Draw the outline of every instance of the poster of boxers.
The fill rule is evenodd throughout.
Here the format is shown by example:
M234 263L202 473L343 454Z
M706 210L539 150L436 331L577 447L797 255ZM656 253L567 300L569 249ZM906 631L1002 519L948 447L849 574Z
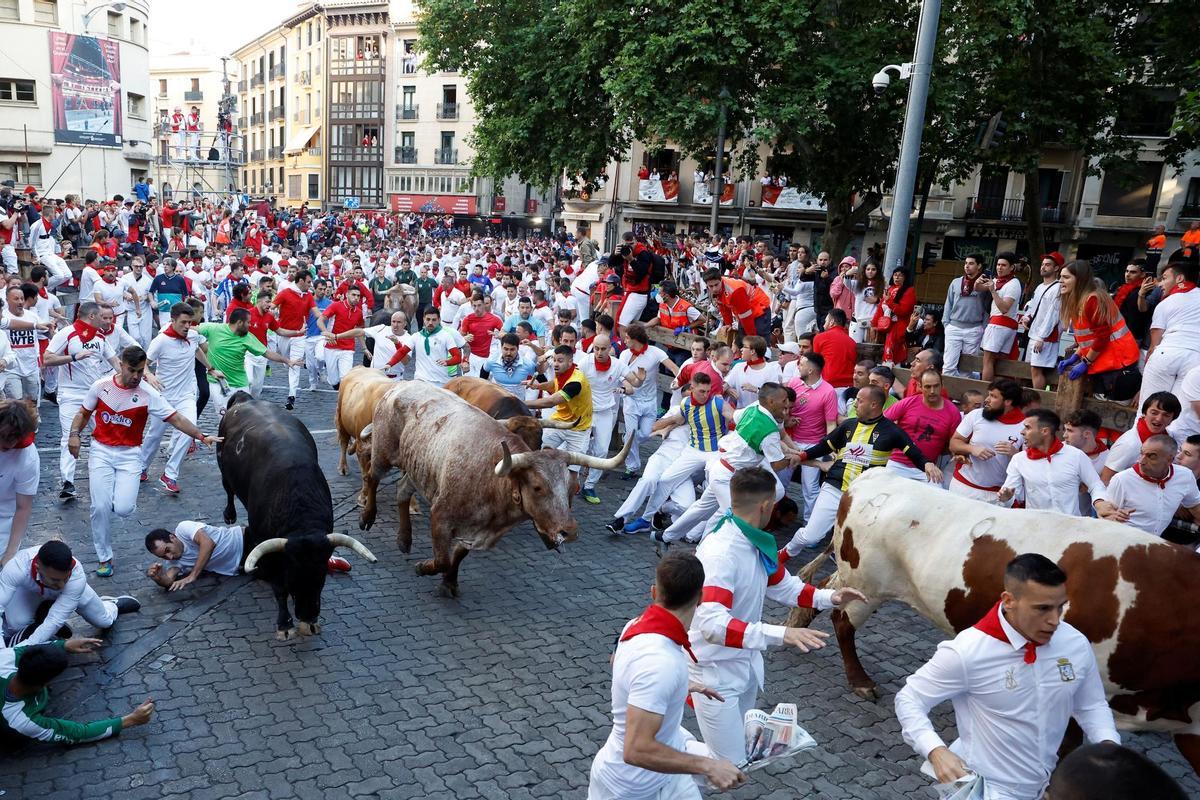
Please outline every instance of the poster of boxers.
M54 31L49 31L55 142L120 147L122 140L122 115L119 43L115 41Z

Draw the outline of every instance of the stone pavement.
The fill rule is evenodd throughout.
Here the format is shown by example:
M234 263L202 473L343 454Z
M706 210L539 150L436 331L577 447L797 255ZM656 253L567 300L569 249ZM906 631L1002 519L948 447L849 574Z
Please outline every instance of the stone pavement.
M324 594L322 635L293 644L273 641L274 604L266 587L248 578L205 578L189 590L169 596L142 576L151 559L140 543L146 531L191 517L219 524L224 499L211 450L185 464L179 498L156 491L157 465L141 493L137 518L115 529L117 575L109 581L92 580L102 593L133 592L146 603L142 613L120 619L100 656L82 659L56 685L50 712L82 719L125 713L146 697L154 697L159 710L150 724L104 742L69 749L35 744L0 754L0 787L6 799L160 800L226 798L584 798L589 762L609 730L609 650L622 624L646 606L656 558L645 538L610 538L600 527L631 486L610 475L600 484L601 507L577 504L582 536L560 555L545 550L529 525L518 526L493 552L472 554L462 565L460 600L437 597L438 578L416 577L412 564L429 556L427 527L416 518L413 555L404 557L394 545L395 507L382 498L379 522L362 539L380 559L374 566L349 553L353 573L329 578ZM932 798L916 759L902 741L890 702L904 678L930 655L941 635L912 611L895 604L885 607L858 636L861 654L884 694L877 704L849 696L836 646L809 655L775 650L767 656L767 681L760 707L794 701L820 748L755 775L733 798ZM86 468L79 472L80 500L62 506L57 499L57 414L46 405L41 431L42 485L29 545L62 534L90 570L94 567L88 526ZM357 464L346 479L335 474L334 393L301 394L297 413L315 433L336 503L337 529L357 534ZM1200 796L1200 785L1165 736L1144 734L1128 738ZM272 377L263 397L282 403L280 377ZM948 706L935 717L943 730L953 722ZM204 430L216 429L211 409L200 420ZM830 631L827 615L815 625Z

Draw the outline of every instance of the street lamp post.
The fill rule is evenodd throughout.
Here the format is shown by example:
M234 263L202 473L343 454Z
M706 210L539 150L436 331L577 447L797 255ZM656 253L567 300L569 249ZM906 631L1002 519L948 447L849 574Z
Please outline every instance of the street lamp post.
M885 279L889 280L893 271L904 263L920 150L930 78L939 24L941 0L922 0L914 61L908 64L887 66L874 77L873 84L881 94L890 81L888 71L895 69L901 79L909 78L909 91L897 174L893 192L894 201L885 250Z
M123 12L126 7L126 3L117 1L118 2L102 2L90 9L84 12L81 19L82 23L81 34L86 36L91 21L94 17L96 13L105 8L111 8L119 13Z
M714 189L711 195L712 207L710 221L710 234L714 236L717 234L718 219L721 197L723 193L723 157L725 144L726 130L727 102L732 96L724 85L719 94L719 123L715 157L714 180Z

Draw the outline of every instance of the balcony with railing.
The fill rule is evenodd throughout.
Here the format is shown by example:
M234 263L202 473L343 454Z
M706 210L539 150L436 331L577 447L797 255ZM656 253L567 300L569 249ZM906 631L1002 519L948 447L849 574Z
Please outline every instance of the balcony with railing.
M382 162L383 156L383 146L330 145L330 161L355 163L370 162Z
M397 164L417 164L417 149L412 147L398 147L395 147L394 157Z
M269 114L269 120L273 122L273 121L286 119L286 114L284 106L276 106L270 109Z
M274 80L283 78L285 75L285 64L281 63L270 68L269 73L269 79Z
M383 103L340 103L336 102L329 105L329 120L348 120L383 121Z
M250 151L249 158L249 162L260 162L264 160L265 152L264 148Z
M1182 207L1179 216L1189 218L1200 218L1200 200L1193 202L1185 202Z
M270 148L267 152L267 156L268 160L277 160L282 158L284 148L281 146Z
M247 80L239 80L237 83L237 92L244 93L247 89Z
M456 120L459 116L459 103L437 103L437 120Z
M419 119L419 104L414 104L407 107L399 103L396 107L396 119L403 121L411 121Z
M455 148L439 148L435 150L435 163L442 165L458 164L458 150Z
M296 110L293 115L293 122L301 124L308 124L310 117L309 111L305 110Z
M202 102L204 98L203 92L199 90L189 91L184 93L184 98L185 102Z
M264 77L262 73L254 74L250 79L250 88L255 88L263 85L264 81Z
M257 125L262 125L264 122L264 113L260 111L251 114L250 119L250 123L252 126Z
M987 197L973 196L968 199L966 217L971 219L1010 222L1024 222L1024 198ZM1041 210L1042 222L1055 224L1068 222L1068 206L1066 202L1052 201L1043 206Z
M306 86L311 85L311 75L309 71L305 70L297 73L296 80L297 85Z

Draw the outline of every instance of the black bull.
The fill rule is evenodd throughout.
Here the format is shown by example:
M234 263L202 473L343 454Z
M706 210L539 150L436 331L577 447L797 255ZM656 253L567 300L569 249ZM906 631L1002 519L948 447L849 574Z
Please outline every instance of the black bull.
M270 583L278 604L277 637L285 640L297 632L304 636L319 633L320 600L330 557L337 546L348 546L372 563L376 560L369 550L351 536L334 533L331 492L320 465L315 441L301 422L278 407L238 391L231 399L218 431L223 440L217 447L217 459L227 500L223 518L228 525L236 521L235 495L247 509L248 523L244 534L243 569ZM294 630L287 602L290 595L300 624Z

